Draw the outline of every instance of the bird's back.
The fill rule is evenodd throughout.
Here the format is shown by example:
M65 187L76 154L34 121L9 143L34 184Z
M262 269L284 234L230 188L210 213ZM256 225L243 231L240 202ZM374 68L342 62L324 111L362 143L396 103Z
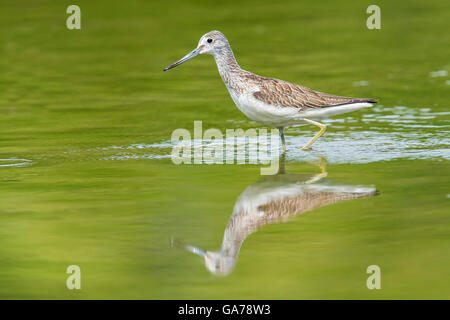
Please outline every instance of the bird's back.
M277 79L263 77L244 70L240 76L243 80L243 82L251 82L255 88L259 88L254 92L252 93L254 98L266 104L281 107L293 107L298 108L302 111L306 109L324 108L328 107L358 103L367 103L374 104L378 101L374 99L366 98L358 98L338 96L317 91L304 86Z

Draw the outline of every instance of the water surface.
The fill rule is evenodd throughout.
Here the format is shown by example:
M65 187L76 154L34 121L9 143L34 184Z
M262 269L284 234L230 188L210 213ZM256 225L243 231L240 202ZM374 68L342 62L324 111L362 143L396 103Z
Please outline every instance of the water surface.
M206 2L142 2L78 1L83 15L82 30L70 31L65 28L65 5L50 1L5 1L1 2L0 17L0 243L0 298L214 299L331 299L450 298L448 286L450 258L449 171L449 8L448 1L381 2L382 30L368 30L365 26L367 4L350 2L310 2L230 1L218 4ZM211 57L200 57L164 74L161 69L193 49L201 35L216 28L228 35L240 66L262 75L276 77L335 94L378 98L378 106L327 120L328 130L309 153L299 150L313 135L316 129L307 125L288 129L285 174L273 177L261 177L259 164L218 164L176 165L169 159L172 150L171 133L178 128L192 130L194 121L201 120L204 128L235 129L263 128L240 113L226 91ZM278 213L279 219L269 219L262 214L241 225L246 232L233 234L240 240L239 253L231 252L231 267L221 276L205 267L205 259L182 248L189 245L211 253L221 247L230 222L244 207L253 212ZM66 267L79 264L82 274L82 290L66 289ZM382 273L381 290L367 290L367 266L379 265ZM213 143L201 139L201 147Z

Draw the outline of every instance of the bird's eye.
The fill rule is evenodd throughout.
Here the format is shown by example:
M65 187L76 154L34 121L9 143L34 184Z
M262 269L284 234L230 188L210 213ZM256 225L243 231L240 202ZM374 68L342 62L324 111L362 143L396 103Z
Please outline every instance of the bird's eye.
M208 40L207 38L207 42L210 43L213 41L210 37Z

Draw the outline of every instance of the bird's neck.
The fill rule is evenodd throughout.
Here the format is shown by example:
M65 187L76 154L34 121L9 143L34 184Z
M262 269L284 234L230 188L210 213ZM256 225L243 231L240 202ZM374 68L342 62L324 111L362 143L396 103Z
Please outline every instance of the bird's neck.
M214 56L220 75L225 84L229 88L233 88L233 74L240 71L241 69L236 60L233 53L231 47L227 47L223 49L222 48L221 52L215 55Z

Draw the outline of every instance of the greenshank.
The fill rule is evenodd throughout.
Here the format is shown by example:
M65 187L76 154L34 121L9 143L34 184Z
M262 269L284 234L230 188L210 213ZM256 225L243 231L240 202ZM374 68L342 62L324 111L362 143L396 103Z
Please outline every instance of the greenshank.
M376 188L371 187L336 184L321 180L326 176L326 167L324 162L321 166L322 172L313 176L297 174L279 174L268 177L247 187L238 199L235 205L224 234L221 248L215 251L205 250L182 242L172 238L172 246L182 248L202 257L208 270L214 274L224 276L230 274L235 267L240 249L247 237L264 226L284 222L289 218L321 207L347 200L372 197L379 194Z
M279 129L284 150L286 151L284 128L291 125L300 124L310 124L319 127L319 131L301 150L307 150L319 138L323 135L326 129L325 125L314 120L318 120L372 106L378 102L374 99L338 96L321 92L296 84L277 79L263 77L242 69L237 62L227 38L219 31L211 31L201 37L197 47L181 59L167 67L163 71L171 69L201 54L209 54L214 56L220 75L237 107L249 118L264 125L275 127Z

